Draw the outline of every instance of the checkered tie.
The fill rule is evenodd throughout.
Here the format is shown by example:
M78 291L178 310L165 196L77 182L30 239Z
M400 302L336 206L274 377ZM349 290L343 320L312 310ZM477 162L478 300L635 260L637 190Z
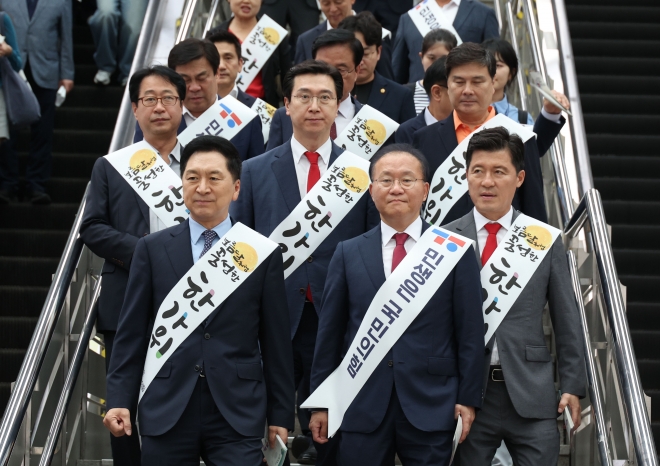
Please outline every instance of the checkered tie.
M213 230L206 230L203 232L204 240L204 246L202 251L199 257L200 258L207 252L211 249L213 240L217 237L217 233Z

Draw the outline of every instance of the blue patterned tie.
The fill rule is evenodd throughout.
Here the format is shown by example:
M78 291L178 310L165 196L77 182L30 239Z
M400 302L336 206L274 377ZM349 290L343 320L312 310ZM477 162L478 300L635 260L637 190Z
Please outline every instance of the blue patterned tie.
M206 230L203 232L204 240L204 246L202 251L199 257L200 258L207 252L211 249L213 240L217 235L217 233L213 230Z

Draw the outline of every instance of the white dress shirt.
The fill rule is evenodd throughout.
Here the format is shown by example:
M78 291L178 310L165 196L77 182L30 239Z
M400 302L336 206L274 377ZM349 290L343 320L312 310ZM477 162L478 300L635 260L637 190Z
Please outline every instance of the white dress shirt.
M179 178L181 178L180 167L180 161L181 145L177 140L177 143L172 151L169 155L170 167ZM154 233L161 230L168 228L159 218L154 211L150 209L149 211L150 225L150 233ZM152 146L153 150L157 152L159 157L161 156L160 152L159 152Z
M191 244L193 263L197 262L204 248L205 240L203 234L207 228L196 222L190 215L189 220L189 224L191 239ZM212 247L216 245L220 238L224 236L231 228L232 224L229 214L224 221L212 228L212 230L216 232L216 236L212 239Z
M427 107L423 110L424 114L424 119L427 126L431 125L437 122L438 120L432 115Z
M461 1L462 0L452 0L444 6L440 7L445 16L449 22L453 24L457 14Z
M182 109L182 114L188 128L198 117L194 117L190 112L184 105ZM236 95L232 94L236 89L236 93L237 89L235 85L234 88L229 94L236 98ZM216 94L216 103L219 99L219 98Z
M348 125L355 115L355 107L353 102L349 95L344 101L340 102L338 109L338 113L335 121L338 137L342 132Z
M308 150L292 136L291 141L291 146L301 200L307 195L307 184L308 176L311 165L308 158L304 154ZM320 175L322 177L330 163L330 159L332 148L332 140L330 138L316 151L320 156L318 160Z
M415 246L422 234L422 222L421 217L417 217L403 232L399 232L385 223L381 219L382 250L383 264L386 280L391 274L393 257L393 253L396 246L396 242L393 236L397 233L407 233L409 236L404 244L404 248L407 253Z
M511 228L513 212L513 208L510 207L509 211L503 216L495 222L488 219L479 213L475 207L473 210L475 225L477 233L477 239L480 255L485 247L488 235L488 231L485 229L485 225L489 223L499 223L501 226L496 235L498 245L502 240L506 238L507 232ZM500 363L499 355L497 345L497 341L495 341L492 352L490 365L499 365Z

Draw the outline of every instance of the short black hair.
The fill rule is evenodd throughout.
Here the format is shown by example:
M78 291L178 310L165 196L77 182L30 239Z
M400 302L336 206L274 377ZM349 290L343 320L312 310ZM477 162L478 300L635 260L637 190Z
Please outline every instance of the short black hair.
M496 71L496 61L492 53L482 45L468 42L460 45L452 49L447 56L446 67L447 76L449 77L453 68L469 64L478 64L487 68L491 78L494 78Z
M150 67L141 69L134 73L131 77L129 83L129 94L131 102L137 105L139 97L140 87L141 84L144 79L150 76L157 76L172 84L177 90L180 104L185 99L186 93L186 85L184 79L170 68L160 65Z
M502 127L495 127L482 130L474 134L469 141L467 150L465 156L467 169L470 165L473 153L477 151L495 152L507 149L510 153L512 163L515 168L517 173L524 169L524 144L521 138L515 134L510 134L506 128Z
M307 60L292 67L285 75L282 84L283 94L290 102L295 78L302 75L326 75L331 77L334 82L336 94L338 101L343 97L343 80L341 75L336 68L322 61L316 60Z
M220 59L219 54L214 44L208 40L203 40L194 38L190 38L180 42L173 47L170 52L168 58L168 67L175 70L177 66L185 65L193 61L201 58L205 58L211 67L215 76L219 66Z
M424 180L430 182L430 170L428 161L421 151L420 151L409 144L399 143L394 143L386 146L379 150L372 158L370 164L370 179L374 179L374 173L375 166L379 160L388 155L395 152L400 152L409 154L418 160L421 166Z
M482 46L491 51L497 62L497 56L509 67L511 79L507 80L506 88L512 83L518 71L518 58L512 45L507 40L493 38L487 40L482 43Z
M438 59L431 64L424 74L423 85L426 92L430 97L431 94L431 88L435 85L439 85L447 88L446 56Z
M355 37L354 33L344 29L332 29L325 32L315 39L312 46L312 56L315 60L318 51L322 48L338 45L347 45L351 50L353 54L353 62L356 67L361 63L364 52L362 45L359 40Z
M226 160L227 168L232 177L233 181L239 180L241 175L242 162L238 151L232 143L223 137L205 135L196 138L189 142L184 148L181 154L180 167L181 178L183 178L186 168L188 162L193 155L199 152L217 152L224 156Z
M455 35L446 29L439 28L432 30L425 35L423 39L421 52L422 56L426 54L428 50L438 43L443 43L448 51L450 51L457 46L457 39Z
M347 17L339 23L338 28L350 31L354 33L359 31L363 36L368 47L374 45L379 48L382 44L382 27L373 14L369 11L363 11L355 15Z
M217 43L228 43L234 45L238 59L242 59L242 48L241 43L237 37L231 32L225 29L221 28L221 26L216 26L218 27L213 28L207 32L205 39L209 41L214 44Z

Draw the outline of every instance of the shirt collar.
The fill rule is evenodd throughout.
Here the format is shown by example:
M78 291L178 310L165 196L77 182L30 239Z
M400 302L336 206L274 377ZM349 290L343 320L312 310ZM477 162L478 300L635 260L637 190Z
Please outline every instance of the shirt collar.
M235 84L233 88L230 92L229 95L230 95L235 98L239 97L238 96L238 89L236 85Z
M472 131L473 131L482 125L478 125L473 127L463 123L458 116L456 111L453 112L455 130L458 130L459 126L464 126ZM495 117L496 113L495 109L492 105L488 107L488 112L489 114L487 118L484 123L489 120Z
M437 122L438 121L430 112L427 106L423 111L424 113L424 119L427 126L431 125Z
M203 234L206 230L206 228L197 222L189 215L189 224L192 244L196 244L200 240ZM215 231L219 238L223 237L231 227L231 219L229 215L227 215L226 219L216 226L211 230Z
M488 219L478 212L476 208L473 209L476 230L477 232L484 228L484 225L491 223L498 223L507 231L511 228L513 212L513 208L510 207L509 211L503 216L495 222Z
M170 154L168 154L170 159L170 163L167 165L171 165L173 161L177 163L179 163L181 150L182 147L180 143L177 138L177 142ZM149 143L145 141L159 156L163 155Z
M182 113L184 117L187 114L194 122L198 117L193 116L187 108L183 104ZM230 91L230 94L236 90L236 86L233 87L235 88L231 90L233 91ZM216 104L219 99L219 97L220 96L216 95ZM232 95L232 96L236 97L233 95Z
M421 236L422 232L422 222L421 217L418 216L404 231L403 233L407 233L415 242L418 242ZM381 220L381 225L382 245L385 246L393 237L397 233L402 233L397 231L393 228Z
M455 4L457 7L460 6L461 0L451 0L448 4L443 7L444 8L452 4Z
M298 164L303 156L305 157L304 153L308 151L300 142L296 140L295 136L291 136L291 147L294 159L294 163ZM326 142L315 151L319 154L325 165L327 168L330 164L330 157L332 150L332 142L329 137Z
M355 106L352 99L349 95L346 99L339 104L338 109L339 114L343 117L348 119L352 119L355 114Z

